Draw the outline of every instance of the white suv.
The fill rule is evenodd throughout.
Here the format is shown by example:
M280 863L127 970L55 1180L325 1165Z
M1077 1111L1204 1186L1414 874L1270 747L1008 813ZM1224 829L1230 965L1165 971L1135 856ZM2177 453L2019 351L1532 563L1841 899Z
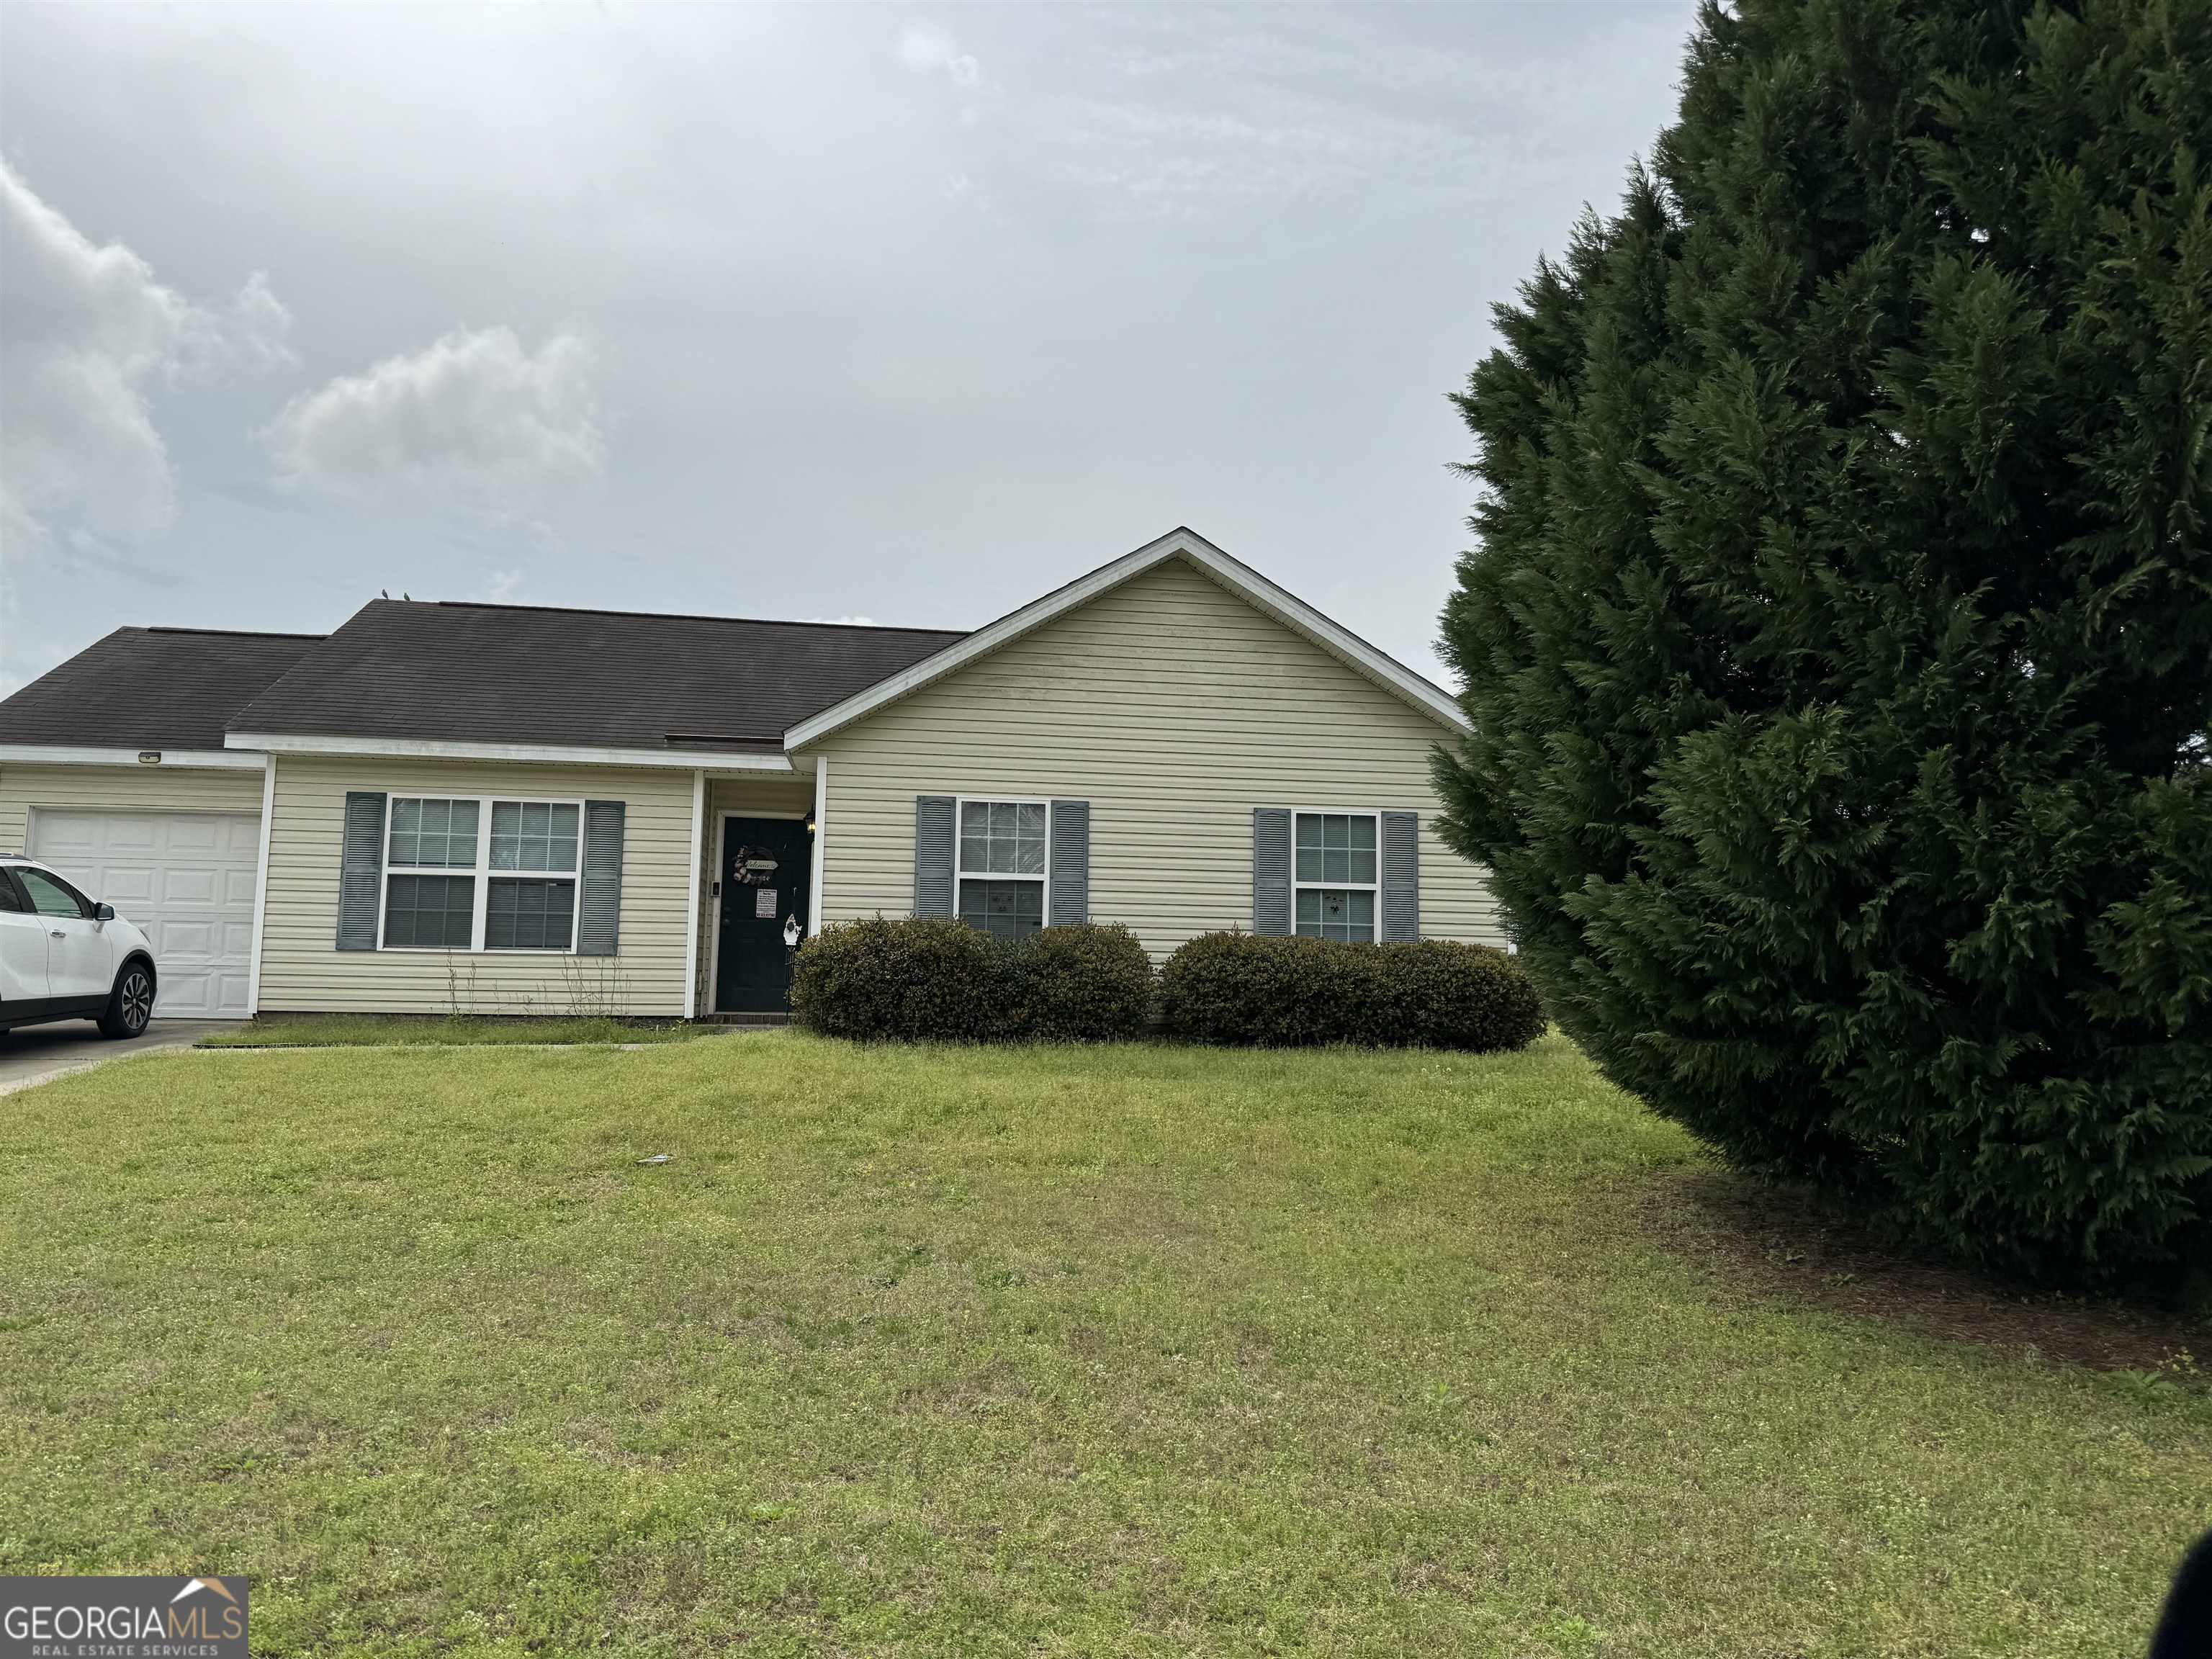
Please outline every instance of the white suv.
M147 1028L156 993L156 971L152 948L144 933L105 903L88 898L56 872L27 858L0 856L0 1029L74 1018L94 1018L104 1036L124 1039L139 1037Z

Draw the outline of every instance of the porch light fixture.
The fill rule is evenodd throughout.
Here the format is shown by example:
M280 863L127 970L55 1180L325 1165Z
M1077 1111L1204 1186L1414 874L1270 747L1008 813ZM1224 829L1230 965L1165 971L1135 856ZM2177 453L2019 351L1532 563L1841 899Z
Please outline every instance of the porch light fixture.
M804 827L805 832L811 838L816 832L816 818L814 811L810 806L805 817Z

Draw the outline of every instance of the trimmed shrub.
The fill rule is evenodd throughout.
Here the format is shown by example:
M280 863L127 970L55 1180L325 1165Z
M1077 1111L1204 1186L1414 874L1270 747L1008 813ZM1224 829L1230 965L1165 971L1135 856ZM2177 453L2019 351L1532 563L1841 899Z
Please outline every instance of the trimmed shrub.
M799 1022L823 1035L859 1039L978 1041L1002 1036L1008 1025L1014 978L1007 945L954 920L878 918L827 925L797 952L792 982L792 1010Z
M1420 1046L1482 1052L1521 1048L1543 1031L1545 1020L1536 988L1515 960L1500 951L1437 940L1384 945L1338 943L1306 938L1214 933L1190 940L1170 957L1160 976L1168 1030L1188 1041L1230 1045L1293 1047L1340 1042L1372 1047Z
M1147 952L1127 926L1085 925L1050 927L1026 938L1011 951L1014 985L1012 1036L1038 1042L1106 1042L1141 1036L1152 1012L1155 980Z
M1127 927L1084 925L1048 927L1013 945L948 919L878 919L830 925L799 950L794 969L791 1005L799 1022L825 1035L863 1040L1104 1042L1139 1036L1150 1015L1153 988L1152 967L1142 946Z

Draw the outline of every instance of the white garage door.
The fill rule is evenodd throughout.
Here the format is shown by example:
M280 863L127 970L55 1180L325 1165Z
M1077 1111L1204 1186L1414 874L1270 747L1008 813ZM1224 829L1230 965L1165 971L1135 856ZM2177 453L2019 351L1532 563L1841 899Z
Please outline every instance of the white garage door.
M31 853L143 929L155 946L159 990L155 1015L173 1018L243 1017L246 1013L260 823L258 815L65 811L40 808L33 815Z

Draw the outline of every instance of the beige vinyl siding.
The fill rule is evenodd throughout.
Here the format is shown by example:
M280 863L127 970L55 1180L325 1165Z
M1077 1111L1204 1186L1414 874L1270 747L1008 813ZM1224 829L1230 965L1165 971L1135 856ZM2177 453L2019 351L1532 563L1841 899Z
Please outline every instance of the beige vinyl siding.
M693 778L689 771L285 756L277 757L260 982L260 1006L264 1011L529 1013L590 1012L680 1017L684 1010ZM398 794L618 799L626 802L619 955L592 958L552 952L338 951L335 946L345 795L355 789Z
M699 917L700 940L696 973L696 1008L702 1012L711 1009L715 959L718 947L719 901L712 890L718 866L719 835L724 817L752 815L785 817L805 814L814 805L815 781L811 775L775 775L708 780L705 833L697 880L700 890Z
M816 745L830 762L824 825L826 921L908 913L912 902L915 798L921 793L1089 799L1092 919L1127 923L1157 956L1203 932L1251 928L1252 810L1261 805L1419 812L1420 918L1424 936L1502 944L1483 874L1437 841L1429 753L1451 731L1178 560L1170 560Z
M40 807L70 811L199 811L260 814L264 781L261 769L191 769L159 766L122 767L11 763L0 767L0 851L16 852L27 848L31 812Z

